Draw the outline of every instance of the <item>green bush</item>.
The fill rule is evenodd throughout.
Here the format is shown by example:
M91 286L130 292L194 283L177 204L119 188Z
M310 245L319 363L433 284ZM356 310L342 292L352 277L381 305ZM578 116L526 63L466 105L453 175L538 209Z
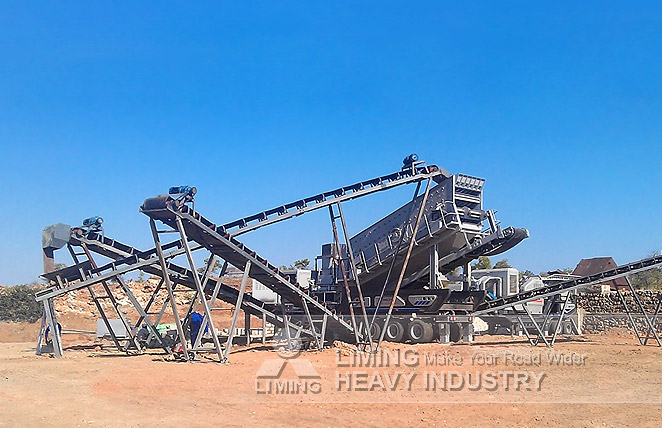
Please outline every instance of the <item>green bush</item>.
M18 286L6 287L0 289L0 321L25 322L36 322L42 316L43 306L35 300L35 292L39 290L38 286L20 285Z

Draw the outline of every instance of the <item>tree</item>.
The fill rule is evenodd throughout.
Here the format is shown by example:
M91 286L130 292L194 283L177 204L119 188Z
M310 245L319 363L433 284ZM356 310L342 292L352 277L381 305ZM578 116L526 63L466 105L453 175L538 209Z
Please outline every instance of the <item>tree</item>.
M220 269L223 266L218 258L216 258L210 272L210 274L217 273ZM202 275L205 271L206 267L209 262L209 258L204 259L204 266L198 268L197 271Z
M526 271L520 272L519 279L521 280L535 275L533 272L529 270L524 270Z
M657 267L629 276L633 287L637 289L658 290L662 289L662 268ZM660 255L660 251L654 251L649 254L648 257L654 257Z
M492 268L492 264L488 256L480 256L477 260L472 266L472 269L477 270L487 269L491 269Z
M504 259L499 261L494 265L494 268L511 268L512 266L508 263L508 259Z
M296 260L293 265L294 265L295 268L300 269L308 269L310 265L310 263L309 259L305 258L305 259Z
M305 269L309 269L310 267L310 263L309 259L305 258L306 259L301 259L294 261L292 265L288 266L282 265L278 268L281 270L286 270Z

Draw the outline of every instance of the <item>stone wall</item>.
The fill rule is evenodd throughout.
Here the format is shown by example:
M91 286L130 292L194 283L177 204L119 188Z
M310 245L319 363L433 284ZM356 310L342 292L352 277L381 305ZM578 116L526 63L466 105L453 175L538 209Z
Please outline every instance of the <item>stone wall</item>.
M582 311L582 331L586 333L596 333L613 328L624 328L631 329L631 325L622 303L616 292L611 292L606 294L594 293L580 293L577 297L577 305ZM632 313L633 318L638 330L643 334L647 331L648 325L636 302L630 291L622 293L625 300ZM646 311L651 319L660 297L660 291L637 290L637 294ZM662 334L662 316L658 316L655 322L656 330Z

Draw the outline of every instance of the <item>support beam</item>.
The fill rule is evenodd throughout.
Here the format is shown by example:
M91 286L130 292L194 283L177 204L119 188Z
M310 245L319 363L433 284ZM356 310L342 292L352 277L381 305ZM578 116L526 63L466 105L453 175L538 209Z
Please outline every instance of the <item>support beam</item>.
M291 334L290 329L290 324L289 317L286 310L285 305L281 297L281 304L280 302L282 313L282 314L284 321L284 326L286 334L286 336L288 344L288 349L291 353L293 351Z
M661 308L662 302L662 293L658 293L658 302L652 318L652 325L655 326L656 321ZM651 330L649 325L649 329L647 331L643 344L646 345L648 341L651 336Z
M250 261L247 261L243 274L239 292L232 319L228 334L228 339L225 348L224 360L227 361L231 349L235 331L242 303L250 273L251 263Z
M439 268L439 260L438 247L436 243L430 247L429 252L429 284L430 288L434 289L438 288Z
M538 334L538 338L536 339L534 347L536 345L537 345L539 339L542 338L542 339L545 343L547 347L551 349L553 347L548 341L544 334L544 333L539 326L525 304L522 305L522 306L525 312L534 326Z
M379 350L387 329L392 313L408 264L416 239L416 235L419 229L419 227L424 211L429 194L432 180L428 180L425 192L424 193L414 227L413 228L407 252L401 270L400 275L393 294L382 331L376 349ZM379 303L381 306L381 299Z
M623 306L631 325L634 333L638 340L640 345L644 346L645 344L640 335L638 331L638 327L637 327L633 318L632 313L629 307L626 302L622 293L617 286L615 286L617 295L618 295L620 301Z
M44 307L44 311L46 315L46 320L49 328L50 334L53 350L54 355L58 358L63 355L63 351L61 339L61 334L57 321L55 313L52 299L48 299L43 302Z
M185 360L190 362L190 357L188 352L188 348L181 320L178 311L173 291L173 284L170 279L169 275L165 274L163 278L165 281L169 299L171 306L179 338L182 348ZM150 218L150 225L158 257L162 272L168 272L168 266L164 256L157 228L154 219Z
M329 210L332 226L334 240L334 244L336 249L336 254L335 259L337 268L340 270L343 282L346 297L349 310L352 327L354 333L356 346L359 347L361 341L360 334L358 330L355 315L354 308L352 304L352 299L347 276L347 273L344 266L342 258L342 250L340 245L338 232L332 205L329 205Z
M337 205L339 216L343 230L344 239L347 249L348 257L354 281L354 284L357 290L361 310L366 329L366 333L371 354L374 350L373 345L373 340L369 322L365 305L365 301L362 290L359 278L359 273L356 264L350 238L341 204L339 201L336 205ZM320 345L320 351L322 348Z
M181 237L182 244L186 252L186 256L188 260L193 276L197 292L200 297L204 311L207 317L208 321L209 330L212 336L213 343L220 362L224 361L223 353L221 347L214 323L210 308L206 299L203 286L200 280L194 261L192 252L188 244L188 239L180 217L176 217L177 228ZM206 328L204 322L198 335L202 335Z
M662 346L662 342L659 336L655 327L651 321L646 310L641 301L630 281L629 276L624 277L633 296L633 298L639 307L649 328L658 344L658 346Z
M559 316L559 320L558 320L550 343L551 343L552 348L554 344L558 333L560 328L562 328L562 324L567 306L569 300L570 300L571 296L570 295L570 291L566 296Z
M376 321L378 312L378 304L380 307L383 300L386 289L390 281L391 275L404 240L405 232L398 234L400 235L391 260L383 286L378 299L375 303L375 310L371 319L370 330ZM411 220L415 204L413 203L417 198L422 183L418 181L410 205L410 209L406 218L403 222L401 229L404 231L407 225ZM383 326L381 330L385 331L385 326Z

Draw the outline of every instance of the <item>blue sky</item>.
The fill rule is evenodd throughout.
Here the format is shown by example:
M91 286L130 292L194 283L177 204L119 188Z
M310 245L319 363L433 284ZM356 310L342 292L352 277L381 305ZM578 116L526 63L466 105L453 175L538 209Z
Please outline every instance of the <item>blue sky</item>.
M662 235L659 228L662 138L662 8L658 2L498 2L473 2L468 6L436 2L402 3L382 2L198 2L191 8L168 2L139 5L124 1L105 5L66 2L31 4L1 1L0 6L0 181L4 187L5 207L0 212L0 285L34 281L42 269L40 239L42 227L57 222L76 224L92 214L104 216L107 235L142 248L152 247L147 218L137 211L143 200L181 183L198 186L197 207L205 216L220 223L338 186L395 171L409 152L449 170L486 178L485 207L496 209L503 224L529 228L531 237L505 255L517 268L538 271L575 265L583 257L610 255L623 264L662 248ZM316 254L331 237L327 212L315 213L243 236L245 242L279 265ZM357 232L407 200L414 188L408 187L346 204L350 231Z

